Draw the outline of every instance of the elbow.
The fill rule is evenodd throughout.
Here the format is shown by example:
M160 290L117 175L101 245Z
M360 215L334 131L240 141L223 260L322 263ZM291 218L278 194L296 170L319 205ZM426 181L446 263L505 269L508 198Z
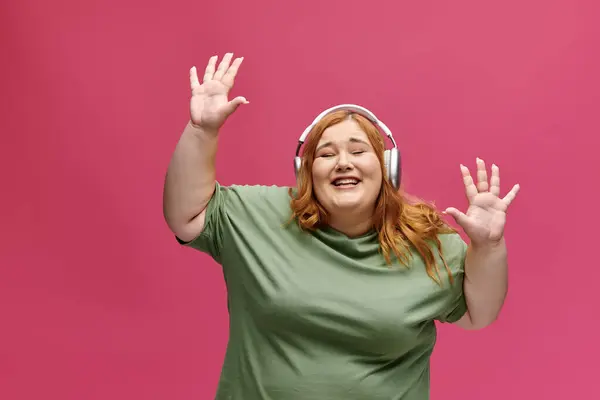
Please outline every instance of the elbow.
M195 238L191 230L189 224L183 223L184 222L174 220L165 215L165 221L168 227L172 234L176 236L180 241L184 242L188 242Z
M171 212L167 206L163 206L163 216L164 220L168 227L171 232L177 235L184 229L185 225L184 221L177 217L176 213Z
M479 316L472 318L472 330L481 330L486 328L490 326L495 323L499 316L499 311Z
M198 214L192 215L182 212L181 207L176 207L165 201L163 203L163 216L164 220L171 232L178 236L183 235L185 236L185 232L189 230L189 226Z
M167 224L172 233L182 242L190 242L197 238L202 232L204 228L205 216L205 211L202 211L201 213L193 217L191 220L178 218L171 218L168 213L165 213L164 217Z
M493 324L495 321L495 319L491 320L488 320L472 322L471 324L464 328L464 329L473 331L477 331L482 330Z
M498 314L488 315L476 315L475 317L468 311L456 324L464 330L475 331L481 330L486 328L494 323L498 319Z

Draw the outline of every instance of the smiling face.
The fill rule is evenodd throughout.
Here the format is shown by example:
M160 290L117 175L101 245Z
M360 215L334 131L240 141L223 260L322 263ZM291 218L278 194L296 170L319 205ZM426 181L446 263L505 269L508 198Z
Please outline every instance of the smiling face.
M380 162L367 135L354 119L346 119L341 122L326 128L318 142L312 166L312 176L315 196L324 208L332 215L367 212L372 213L382 185L382 171Z

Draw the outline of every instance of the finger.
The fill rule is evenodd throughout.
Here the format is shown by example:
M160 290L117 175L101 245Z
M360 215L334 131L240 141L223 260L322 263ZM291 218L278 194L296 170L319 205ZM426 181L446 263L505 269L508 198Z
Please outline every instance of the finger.
M228 103L225 109L225 114L228 116L232 114L241 104L246 104L250 103L244 98L245 97L239 96L232 100Z
M190 72L190 83L191 89L192 91L199 87L200 85L199 80L197 74L197 70L195 66L194 66L190 69L189 74Z
M236 58L232 64L228 69L221 80L222 83L226 86L230 88L233 86L235 79L236 76L240 66L243 61L243 57L239 57L241 58Z
M216 63L218 57L215 55L210 58L204 73L203 82L206 82L213 79L215 73L215 69Z
M478 158L476 159L477 171L477 188L479 192L487 192L489 188L487 173L485 163L482 159Z
M469 217L465 214L457 209L452 207L446 209L443 213L452 216L459 225L462 226L466 225L468 223Z
M492 176L490 180L490 192L499 198L500 194L500 182L499 169L494 163L492 166Z
M474 183L468 168L465 166L461 164L460 166L466 191L466 195L470 202L472 199L476 194L477 196L478 191Z
M226 53L218 67L218 68L213 77L214 80L218 80L220 81L229 67L233 53Z
M520 185L518 184L516 184L503 199L504 202L507 206L510 205L515 198L520 189Z

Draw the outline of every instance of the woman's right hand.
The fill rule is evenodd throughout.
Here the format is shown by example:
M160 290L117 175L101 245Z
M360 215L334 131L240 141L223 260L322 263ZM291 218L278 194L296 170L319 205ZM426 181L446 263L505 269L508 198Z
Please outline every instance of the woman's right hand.
M243 97L237 97L229 101L228 94L233 86L236 75L244 57L237 58L231 63L233 53L226 53L216 70L217 56L211 57L205 70L202 83L199 82L196 67L190 68L190 81L192 93L190 104L190 112L191 124L195 127L207 132L213 132L216 134L227 118L242 104L246 104L249 102Z

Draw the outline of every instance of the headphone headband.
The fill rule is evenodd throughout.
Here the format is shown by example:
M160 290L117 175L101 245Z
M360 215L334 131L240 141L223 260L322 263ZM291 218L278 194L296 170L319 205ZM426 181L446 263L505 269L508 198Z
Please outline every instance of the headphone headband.
M372 123L383 131L393 144L393 148L384 151L384 163L387 174L387 177L395 189L400 188L401 178L401 163L400 154L390 129L370 111L363 107L353 104L341 104L327 109L320 113L308 127L304 131L300 137L296 151L296 155L294 158L294 170L297 177L302 165L302 157L299 156L301 147L311 130L328 114L340 110L345 110L356 113L366 118Z
M339 104L341 105L334 106L321 112L307 128L303 132L299 139L299 144L297 148L296 155L298 156L302 144L303 144L311 130L327 115L338 110L345 110L353 112L363 116L375 125L379 127L391 141L394 148L398 148L389 128L370 111L364 107L353 104Z

